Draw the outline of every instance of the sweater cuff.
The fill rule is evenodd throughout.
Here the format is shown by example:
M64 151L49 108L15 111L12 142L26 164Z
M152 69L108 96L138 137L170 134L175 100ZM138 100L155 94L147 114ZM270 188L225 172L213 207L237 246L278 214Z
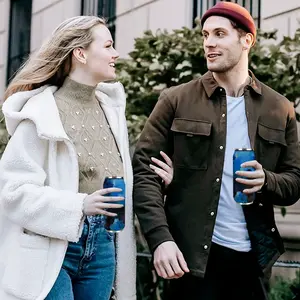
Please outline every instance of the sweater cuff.
M155 228L145 235L149 247L151 252L153 253L158 246L164 242L169 241L174 241L174 240L171 234L170 234L168 226L162 226Z

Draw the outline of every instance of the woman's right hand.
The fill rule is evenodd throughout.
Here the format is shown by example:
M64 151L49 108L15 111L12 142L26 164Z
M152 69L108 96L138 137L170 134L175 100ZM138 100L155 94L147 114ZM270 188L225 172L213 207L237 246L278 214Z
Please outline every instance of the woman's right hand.
M113 192L119 192L122 190L118 188L105 188L107 189L102 189L95 192L89 195L84 199L83 208L83 213L88 216L97 215L116 216L116 214L111 212L106 211L106 209L115 208L119 208L123 207L123 205L114 203L112 203L116 201L120 201L124 200L124 197L108 196L104 196L106 195Z
M173 179L174 174L174 170L173 163L171 159L167 154L162 151L160 151L161 156L162 156L165 161L165 162L162 161L154 157L151 157L152 162L156 164L156 165L151 164L149 165L152 170L160 176L164 183L166 188L169 186Z

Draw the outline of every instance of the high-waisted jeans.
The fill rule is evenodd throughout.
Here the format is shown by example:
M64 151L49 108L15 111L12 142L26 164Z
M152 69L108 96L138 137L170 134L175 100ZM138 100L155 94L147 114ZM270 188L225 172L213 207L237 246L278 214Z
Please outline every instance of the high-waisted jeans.
M108 232L104 229L101 217L92 217L85 221L82 235L78 243L74 243L70 242L66 253L62 268L56 281L53 287L45 300L109 300L112 289L115 275L115 256L114 235Z

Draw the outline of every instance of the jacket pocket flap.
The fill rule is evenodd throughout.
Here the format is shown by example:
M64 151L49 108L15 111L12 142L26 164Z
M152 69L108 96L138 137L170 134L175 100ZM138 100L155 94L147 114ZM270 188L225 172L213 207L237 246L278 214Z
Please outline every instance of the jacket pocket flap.
M34 234L31 234L23 232L20 236L20 246L25 248L38 249L48 249L50 244L50 238Z
M286 144L285 135L285 131L281 129L277 129L269 127L263 124L259 123L258 126L258 132L259 136L270 143L278 143L285 146L288 144Z
M172 131L177 132L194 135L201 135L208 136L212 133L211 132L212 123L206 121L194 120L175 118L173 121L171 128Z

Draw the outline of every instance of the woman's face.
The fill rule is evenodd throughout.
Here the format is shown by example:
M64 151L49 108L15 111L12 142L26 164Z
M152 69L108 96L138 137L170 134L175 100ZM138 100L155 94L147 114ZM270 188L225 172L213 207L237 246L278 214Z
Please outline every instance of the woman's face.
M88 48L83 50L85 59L84 68L88 74L90 78L97 83L101 82L106 81L114 80L116 78L115 67L115 62L119 55L117 51L113 47L113 42L111 34L109 30L106 26L99 24L92 29L93 41Z

